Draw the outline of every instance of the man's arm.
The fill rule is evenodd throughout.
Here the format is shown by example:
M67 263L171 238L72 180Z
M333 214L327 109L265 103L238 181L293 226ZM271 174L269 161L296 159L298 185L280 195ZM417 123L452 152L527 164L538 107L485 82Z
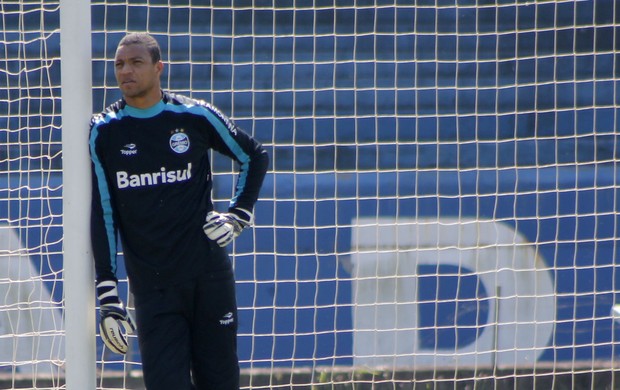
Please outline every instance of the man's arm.
M236 126L233 122L217 109L208 105L205 109L207 118L215 130L215 134L212 146L217 151L237 161L239 168L234 195L229 204L228 213L221 214L213 211L207 215L206 223L203 228L208 237L222 246L226 246L246 228L252 225L254 221L253 210L258 198L261 187L269 165L269 156L260 143L255 139Z
M232 158L239 164L239 168L234 195L229 206L229 211L235 213L241 218L246 218L244 211L251 213L258 198L261 187L269 165L269 156L260 142L239 128L227 117L213 106L207 106L207 118L216 130L217 135L213 141L213 148L219 152ZM239 208L243 211L238 213Z
M120 354L125 354L128 349L127 339L124 333L132 333L135 329L134 321L126 310L123 303L118 296L116 270L117 240L117 228L114 218L109 188L97 143L98 130L95 120L91 128L90 147L92 176L91 223L91 239L96 275L96 291L100 306L100 315L99 328L102 339L109 349Z
M97 281L110 280L116 280L117 229L113 212L110 193L101 156L101 152L98 143L98 137L99 135L97 123L93 123L91 128L90 143L92 190L91 207L90 230L91 238Z

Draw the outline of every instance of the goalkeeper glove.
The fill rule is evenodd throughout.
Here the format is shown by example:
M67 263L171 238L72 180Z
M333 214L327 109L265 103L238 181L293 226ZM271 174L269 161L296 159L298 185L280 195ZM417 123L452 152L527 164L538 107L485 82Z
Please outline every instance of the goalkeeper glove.
M243 229L250 226L253 222L253 214L249 211L237 208L228 213L219 213L211 210L207 215L203 229L208 238L216 242L221 247L225 247L235 238L241 233Z
M114 352L120 354L126 354L128 349L128 344L126 336L121 329L121 324L126 334L132 334L136 329L132 318L125 308L118 296L117 287L117 282L113 280L105 280L100 282L96 286L97 294L100 305L100 317L99 328L102 339L107 347Z

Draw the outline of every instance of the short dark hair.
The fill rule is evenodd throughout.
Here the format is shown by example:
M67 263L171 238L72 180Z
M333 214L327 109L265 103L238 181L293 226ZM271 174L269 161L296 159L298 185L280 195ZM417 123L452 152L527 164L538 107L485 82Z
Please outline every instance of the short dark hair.
M161 59L161 50L157 40L150 35L146 33L131 33L123 37L119 43L118 47L131 45L133 44L144 45L147 49L152 59L153 63L158 63Z

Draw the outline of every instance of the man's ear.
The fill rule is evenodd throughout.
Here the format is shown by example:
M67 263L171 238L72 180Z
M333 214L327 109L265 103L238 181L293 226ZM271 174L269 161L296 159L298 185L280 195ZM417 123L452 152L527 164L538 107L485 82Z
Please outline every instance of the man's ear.
M163 71L164 67L164 64L161 60L157 62L156 67L159 74L161 75Z

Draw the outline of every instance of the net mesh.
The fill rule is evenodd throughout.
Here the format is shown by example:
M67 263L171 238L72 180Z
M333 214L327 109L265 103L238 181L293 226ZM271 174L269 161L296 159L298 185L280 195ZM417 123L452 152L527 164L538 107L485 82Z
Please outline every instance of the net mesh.
M271 167L256 209L257 226L238 240L233 247L240 311L239 353L244 374L243 388L263 388L423 382L459 386L474 383L481 372L495 386L510 380L524 384L579 383L582 374L591 379L586 389L614 382L608 375L617 355L616 290L618 75L618 23L620 8L613 1L313 1L243 2L162 0L92 2L93 73L94 113L120 97L114 78L113 60L116 44L127 31L148 31L160 41L165 59L164 88L212 102L263 143L271 155ZM0 348L0 368L14 374L42 365L54 375L61 360L62 264L60 152L59 7L57 1L1 1L0 132L5 148L0 148L0 223L8 238L0 249L0 312L5 313L0 340L11 347ZM119 377L122 388L130 388L141 367L134 337L127 357L109 354L98 341L99 387L106 388L105 378ZM213 156L216 207L224 210L232 194L235 168L227 159ZM121 292L132 305L123 274ZM30 343L42 344L52 341L34 353ZM37 323L33 329L22 330L23 323ZM28 291L15 299L10 291Z

